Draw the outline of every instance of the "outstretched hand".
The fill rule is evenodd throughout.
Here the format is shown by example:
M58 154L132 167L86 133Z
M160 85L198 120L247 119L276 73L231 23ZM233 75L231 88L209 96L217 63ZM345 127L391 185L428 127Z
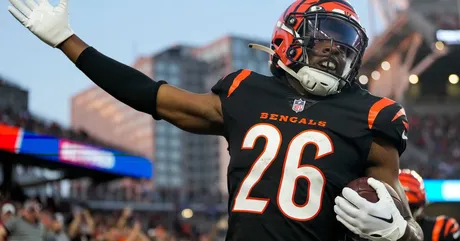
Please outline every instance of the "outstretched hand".
M8 7L8 11L23 25L44 42L52 47L56 47L74 34L69 25L68 8L68 0L61 0L57 6L52 6L48 0L8 0L13 5Z

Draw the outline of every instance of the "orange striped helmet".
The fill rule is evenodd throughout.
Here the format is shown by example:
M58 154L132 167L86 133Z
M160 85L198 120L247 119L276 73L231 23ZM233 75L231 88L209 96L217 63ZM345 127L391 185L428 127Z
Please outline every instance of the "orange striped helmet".
M423 206L426 202L426 194L423 179L416 171L408 169L402 169L399 174L399 178L400 182L403 187L409 203L411 207L415 207L414 208Z
M271 44L271 49L275 52L270 58L272 72L276 75L279 68L278 59L286 66L296 72L302 67L307 66L323 73L331 75L339 81L342 88L346 83L354 81L360 67L363 55L368 43L368 38L364 29L359 22L359 17L349 2L345 0L295 0L284 12L279 19L274 29ZM327 57L329 62L318 64L309 64L309 59L308 55L313 53L313 47L317 44L325 44L330 44L331 49L336 47L345 57L336 61L332 53Z

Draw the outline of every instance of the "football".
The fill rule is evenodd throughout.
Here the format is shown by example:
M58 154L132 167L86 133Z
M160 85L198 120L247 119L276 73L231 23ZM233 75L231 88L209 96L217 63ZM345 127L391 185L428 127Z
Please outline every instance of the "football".
M369 177L361 177L350 182L347 186L355 191L362 197L371 202L376 203L379 199L375 189L370 186L367 181ZM404 205L398 194L396 192L391 186L386 183L384 183L388 191L392 197L399 211L402 213L404 209Z
M374 188L373 188L367 183L368 177L361 177L350 182L347 186L355 191L362 197L369 201L374 203L378 202L379 199L377 193ZM404 216L405 216L404 205L398 194L396 192L389 184L385 183L384 183L389 193L393 199L396 206L400 213ZM360 240L360 238L350 231L346 234L348 235L356 240Z

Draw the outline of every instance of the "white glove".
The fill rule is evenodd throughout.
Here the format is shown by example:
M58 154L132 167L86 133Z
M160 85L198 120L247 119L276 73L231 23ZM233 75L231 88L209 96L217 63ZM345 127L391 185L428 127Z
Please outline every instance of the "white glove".
M355 191L347 187L344 188L342 192L342 197L336 196L334 210L337 215L336 217L338 221L348 228L348 229L362 238L375 241L395 241L401 238L404 234L407 226L407 222L402 216L396 206L391 196L383 183L373 178L368 178L368 184L375 189L379 198L379 201L375 203L370 202L363 198Z
M46 0L27 0L9 0L12 5L8 7L8 11L21 23L40 39L52 47L56 47L74 34L69 25L68 12L67 5L69 0L61 0L58 6L54 7Z

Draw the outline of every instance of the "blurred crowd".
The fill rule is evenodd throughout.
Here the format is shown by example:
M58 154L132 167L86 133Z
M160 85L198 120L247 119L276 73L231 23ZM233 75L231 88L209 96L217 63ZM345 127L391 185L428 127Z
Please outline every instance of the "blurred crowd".
M432 178L447 179L451 178L456 179L460 179L460 121L459 123L460 114L450 115L434 115L430 114L420 115L411 114L409 119L410 123L410 131L409 129L410 140L418 147L427 152L428 156L428 163L420 163L419 171L422 176L426 178Z
M129 240L138 241L152 240L157 241L205 241L222 240L226 226L226 219L214 216L198 227L182 218L179 211L158 213L132 212L130 208L126 208L122 211L115 212L92 210L86 205L81 203L77 205L68 203L57 205L54 199L48 198L44 203L37 198L19 202L26 196L16 194L13 198L0 192L1 216L0 241L7 240L23 240L66 241L83 240L125 241ZM177 200L182 190L154 190L154 180L136 180L125 178L97 185L95 186L89 179L72 180L69 200L105 200L142 202L146 203L173 200ZM9 108L0 109L0 123L23 128L29 131L41 134L55 136L84 143L123 151L122 149L92 138L85 133L63 128L57 123L39 118L26 111L14 111ZM20 175L37 174L36 167L18 165L15 170ZM59 185L50 185L54 188L59 189ZM38 233L42 239L36 239Z
M83 205L73 205L69 211L68 207L56 206L50 198L51 202L44 204L37 199L27 199L23 202L13 201L4 201L1 206L0 240L20 241L88 241L92 240L97 241L207 241L222 240L226 227L226 221L222 219L204 232L198 230L189 223L177 220L172 223L164 222L165 216L143 213L133 213L131 209L127 207L120 212L105 212L91 211Z

